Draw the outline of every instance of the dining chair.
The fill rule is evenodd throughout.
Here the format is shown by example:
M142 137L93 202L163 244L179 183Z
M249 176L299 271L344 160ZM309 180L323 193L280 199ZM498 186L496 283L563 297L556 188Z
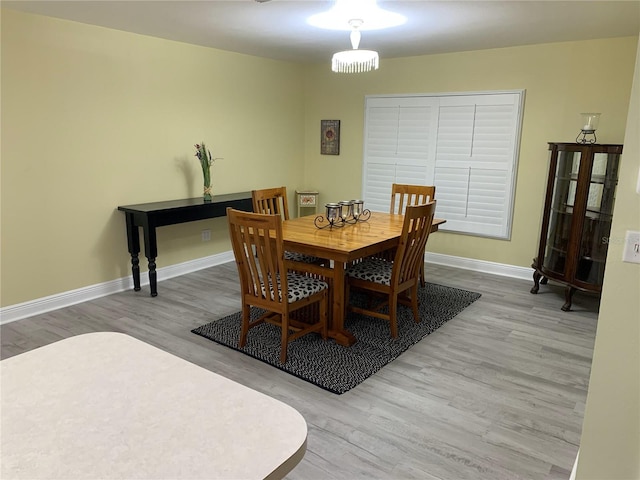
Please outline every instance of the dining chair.
M421 185L399 184L393 183L392 186L390 210L391 215L392 213L403 214L406 206L423 204L435 199L435 186Z
M391 215L395 213L400 214L404 213L406 206L424 204L435 199L435 186L422 185L400 184L393 183L392 188L390 210ZM424 259L420 271L420 284L423 288L426 285ZM393 258L394 252L392 249L386 256Z
M228 207L226 211L228 220L230 236L241 285L242 321L239 348L245 347L250 329L265 322L281 327L281 345L280 362L285 364L289 342L309 333L318 332L326 340L328 332L328 284L320 279L290 270L284 257L282 229L282 218L277 214L264 214L245 212ZM291 313L316 303L318 304L318 320L312 323L309 318L302 322L291 317ZM258 307L266 311L256 319L251 319L251 307Z
M282 186L283 187L278 187L256 190L252 190L252 196L253 210L255 213L270 214L279 214L282 218L282 220L289 220L289 215L288 204L286 191L286 187Z
M346 295L347 310L387 320L390 324L391 335L394 339L398 335L397 318L398 302L412 307L415 322L420 322L417 299L420 270L420 266L424 264L424 251L431 229L436 202L433 201L423 205L407 206L405 210L402 232L399 243L392 261L379 257L367 257L360 262L351 265L347 268ZM349 295L351 288L372 292L374 296L382 296L383 300L372 306L365 308L349 304ZM380 310L388 305L388 312Z
M252 190L252 200L254 213L271 214L277 214L281 216L282 220L289 220L289 215L288 204L286 191L286 187L277 187L258 190ZM285 259L305 263L309 263L323 265L327 262L317 257L294 252L285 251Z

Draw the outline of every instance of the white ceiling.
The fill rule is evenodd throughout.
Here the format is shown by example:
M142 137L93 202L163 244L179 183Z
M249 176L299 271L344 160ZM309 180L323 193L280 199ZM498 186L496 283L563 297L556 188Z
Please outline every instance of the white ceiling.
M56 1L2 0L2 7L61 18L131 32L263 57L298 62L329 62L334 51L350 49L348 32L315 28L306 23L306 17L329 9L334 3L328 0L273 0L262 3L252 0L198 1L141 0L137 1ZM384 30L363 31L360 48L377 50L382 58L410 56L543 43L638 35L640 31L640 0L614 1L596 1L574 0L485 1L377 0L380 7L405 15L409 19L405 25Z

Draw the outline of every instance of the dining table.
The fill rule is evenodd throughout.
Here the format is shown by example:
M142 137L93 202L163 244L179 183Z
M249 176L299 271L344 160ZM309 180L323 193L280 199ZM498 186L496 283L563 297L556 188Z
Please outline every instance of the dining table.
M354 223L343 223L330 227L326 223L326 218L311 215L285 220L282 225L283 245L285 250L325 259L326 266L304 264L297 262L288 262L292 267L320 275L329 280L332 303L329 313L330 318L329 335L340 345L351 346L356 342L356 337L344 327L346 309L345 288L345 274L347 265L354 261L398 246L403 227L404 215L379 212L372 212L367 220ZM447 220L433 218L431 233L435 232ZM315 221L323 219L325 224Z

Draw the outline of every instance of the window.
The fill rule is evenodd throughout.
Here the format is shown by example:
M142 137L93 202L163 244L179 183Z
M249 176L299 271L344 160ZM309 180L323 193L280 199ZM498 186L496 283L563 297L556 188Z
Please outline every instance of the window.
M522 108L524 91L513 92L385 97L373 96L366 98L363 179L363 196L369 209L376 211L389 211L391 183L432 184L436 186L437 216L448 219L441 230L508 239L510 234Z

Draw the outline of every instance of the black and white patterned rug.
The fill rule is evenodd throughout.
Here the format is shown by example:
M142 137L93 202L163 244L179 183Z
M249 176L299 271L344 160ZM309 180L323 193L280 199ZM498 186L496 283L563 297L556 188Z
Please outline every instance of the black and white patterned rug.
M386 321L349 312L344 325L358 340L351 348L336 344L331 338L324 342L319 334L312 333L304 336L289 344L287 360L284 365L279 362L280 346L280 329L276 326L265 323L250 329L245 348L237 348L240 333L241 313L236 313L196 328L192 332L255 358L336 394L341 394L353 388L455 316L480 297L479 293L429 283L419 290L419 306L421 322L415 323L410 308L401 305L398 309L398 336L395 340L390 337L389 325ZM365 296L354 292L351 299L353 303L365 302ZM252 309L252 318L257 318L261 312L257 309Z

